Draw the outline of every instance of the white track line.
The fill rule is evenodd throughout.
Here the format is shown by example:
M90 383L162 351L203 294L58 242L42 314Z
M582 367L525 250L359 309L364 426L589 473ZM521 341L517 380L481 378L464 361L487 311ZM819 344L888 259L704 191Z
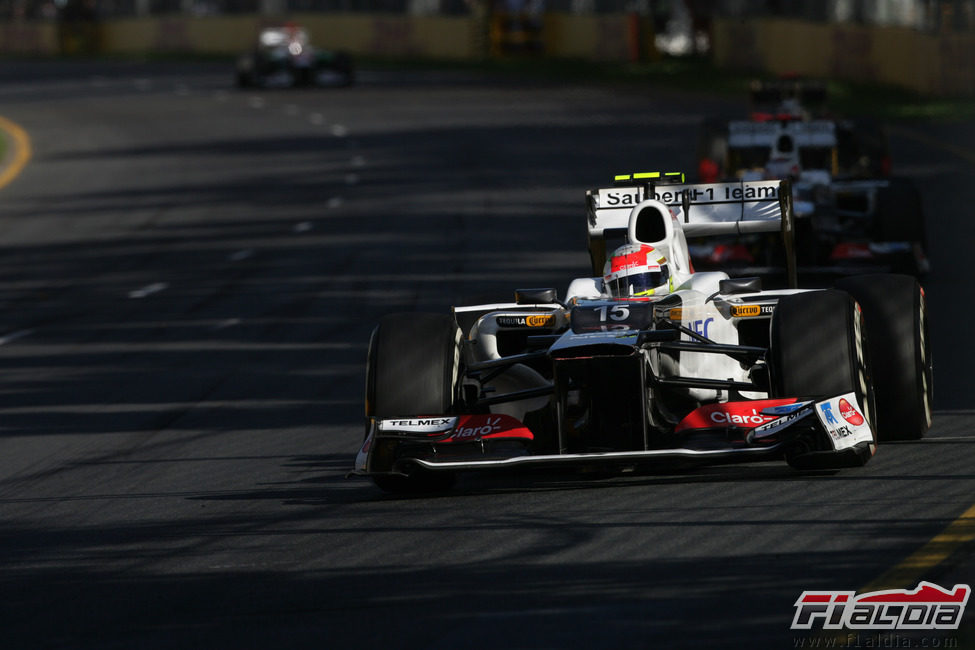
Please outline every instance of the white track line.
M144 298L155 293L160 292L168 288L169 284L160 282L147 285L139 289L130 291L128 295L130 299L139 299Z
M238 318L231 318L225 320L213 327L214 330L220 330L235 326L241 323L241 320Z
M28 336L36 330L30 329L25 329L23 330L18 330L4 336L0 337L0 345L4 345L11 342L24 337Z

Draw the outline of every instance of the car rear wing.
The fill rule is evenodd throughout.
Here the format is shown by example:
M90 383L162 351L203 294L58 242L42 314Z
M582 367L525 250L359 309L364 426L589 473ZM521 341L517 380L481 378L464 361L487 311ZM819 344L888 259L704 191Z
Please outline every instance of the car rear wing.
M762 122L748 121L731 121L728 125L728 148L765 147L773 148L781 136L788 135L797 148L832 148L837 146L837 140L835 123L828 120L814 120L812 121L791 121L787 122L767 121Z
M749 91L750 99L755 109L759 108L779 105L788 100L798 101L801 106L824 104L827 98L827 86L822 80L800 79L754 80L749 85Z
M616 244L631 240L631 216L635 221L643 210L666 208L686 237L721 236L781 231L785 246L788 278L791 286L797 286L795 264L793 195L790 180L750 181L701 184L663 184L624 177L615 187L587 191L588 240L594 275L600 275L606 258L607 241Z

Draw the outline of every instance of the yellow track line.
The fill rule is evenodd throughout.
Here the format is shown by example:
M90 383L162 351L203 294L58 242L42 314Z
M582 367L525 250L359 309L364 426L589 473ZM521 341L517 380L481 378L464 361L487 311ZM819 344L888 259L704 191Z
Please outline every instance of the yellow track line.
M975 540L975 505L972 506L940 533L911 555L859 590L858 593L878 590L911 588L932 569L944 561L962 546Z
M939 534L927 542L919 549L860 589L857 593L888 589L904 589L913 587L932 569L946 560L963 545L975 541L975 503ZM916 132L908 128L894 125L887 128L898 135L949 153L975 164L975 155L969 150Z
M31 157L32 153L31 141L25 130L17 124L0 115L0 128L7 133L14 149L13 158L0 173L0 190L11 182L19 175Z

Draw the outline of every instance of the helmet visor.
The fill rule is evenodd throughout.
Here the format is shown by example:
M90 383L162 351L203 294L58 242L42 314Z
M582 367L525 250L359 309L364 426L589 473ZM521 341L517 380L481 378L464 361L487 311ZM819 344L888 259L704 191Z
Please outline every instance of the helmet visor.
M610 294L615 297L642 296L653 295L655 289L662 287L667 284L670 276L668 267L664 266L660 270L649 272L635 273L630 275L617 277L610 280L607 287Z

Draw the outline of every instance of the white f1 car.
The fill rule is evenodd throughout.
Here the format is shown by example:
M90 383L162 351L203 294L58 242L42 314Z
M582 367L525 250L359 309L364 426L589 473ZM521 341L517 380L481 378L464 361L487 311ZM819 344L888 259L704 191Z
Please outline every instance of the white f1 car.
M260 30L255 48L238 58L235 73L237 87L284 88L298 86L351 86L356 79L351 57L347 53L317 48L311 45L307 31L298 25L289 23L281 26L266 27Z
M896 271L921 276L927 272L925 221L920 193L910 178L890 177L885 134L878 128L832 120L802 120L786 114L779 119L728 122L725 132L709 146L711 158L702 159L701 170L711 169L702 179L734 178L744 180L791 178L793 182L799 246L799 265L810 272L848 274L870 271ZM691 244L691 254L700 263L741 274L741 267L761 267L763 259L771 257L768 243L760 236L740 240L722 240Z
M615 235L640 250L652 248L669 270L664 291L622 296L612 290L610 276L574 279L563 303L552 289L516 290L514 303L456 307L447 314L405 313L382 317L369 342L366 388L366 433L352 473L371 477L384 491L446 489L458 472L534 466L579 466L628 469L663 460L717 462L783 459L796 468L835 468L862 465L873 456L879 439L919 439L931 424L932 374L923 290L913 277L897 275L847 277L837 288L808 290L794 288L762 291L760 278L731 278L723 272L693 272L685 237L779 231L790 248L794 221L788 181L666 185L658 174L631 175L630 184L588 192L590 249L596 269L607 259L605 241Z

